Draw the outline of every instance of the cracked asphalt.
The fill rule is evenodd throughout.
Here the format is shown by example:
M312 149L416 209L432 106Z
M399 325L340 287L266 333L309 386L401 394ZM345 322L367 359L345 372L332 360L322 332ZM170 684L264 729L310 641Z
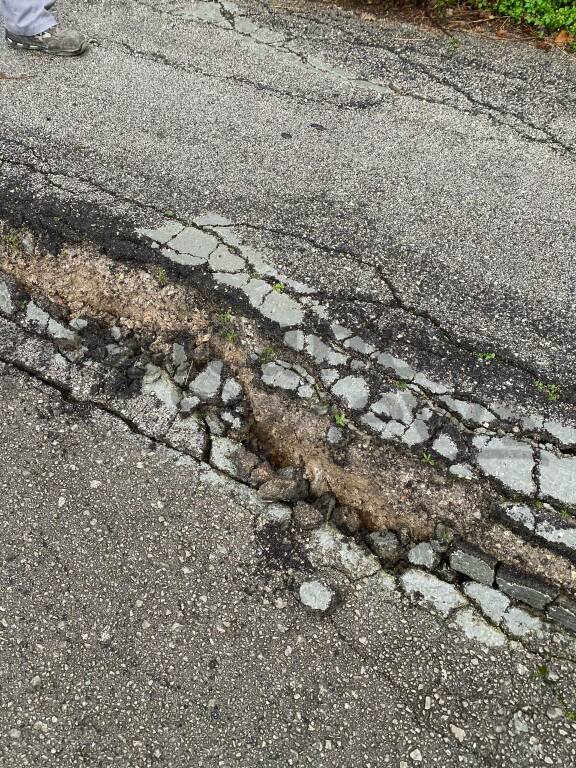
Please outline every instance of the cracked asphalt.
M131 431L115 416L63 399L59 392L4 364L0 372L0 458L2 465L2 560L0 725L2 765L11 768L55 764L62 768L82 765L139 766L382 766L568 766L574 764L576 726L563 713L574 694L574 663L550 648L537 654L516 643L495 650L469 641L455 628L391 590L376 575L351 583L327 567L321 574L344 598L334 614L318 616L306 610L297 597L297 585L310 576L305 563L260 535L256 521L261 504L247 487L217 475L210 468Z
M135 210L171 210L184 220L210 209L228 217L287 274L312 283L340 302L341 309L375 334L392 334L416 350L431 371L442 364L443 353L428 350L440 327L468 349L491 352L563 385L573 395L576 345L574 319L574 60L562 54L463 35L457 47L443 35L387 21L368 24L344 11L306 6L178 2L71 2L61 8L62 21L83 25L101 44L80 62L48 61L0 49L1 71L28 79L2 81L7 96L2 130L4 191L14 198L16 186L63 194L114 209L127 200ZM406 309L400 322L389 307L397 297Z

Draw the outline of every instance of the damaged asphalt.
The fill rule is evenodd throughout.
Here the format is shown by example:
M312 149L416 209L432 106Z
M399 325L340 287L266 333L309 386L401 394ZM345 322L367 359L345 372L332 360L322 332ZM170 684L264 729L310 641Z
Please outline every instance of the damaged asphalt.
M574 63L564 55L462 35L457 45L440 34L386 20L371 24L336 8L219 2L71 2L60 8L61 18L89 29L100 41L87 57L74 63L19 56L0 46L1 88L8 93L0 129L0 369L3 550L0 650L4 657L2 760L7 766L36 765L359 765L572 765L574 748L576 438L574 356Z

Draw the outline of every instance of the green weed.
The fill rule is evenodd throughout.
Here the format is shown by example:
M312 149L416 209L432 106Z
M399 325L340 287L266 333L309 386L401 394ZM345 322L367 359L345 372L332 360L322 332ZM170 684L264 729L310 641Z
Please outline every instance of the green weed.
M339 427L345 427L347 423L347 419L346 414L342 411L338 410L334 412L334 420L335 424Z
M401 390L405 390L407 387L407 382L402 380L397 379L399 380L393 380L391 381L391 385L397 389Z
M269 363L275 360L277 356L277 349L273 346L266 346L261 352L259 356L260 362L264 364Z
M166 286L168 281L166 269L162 267L157 267L154 273L154 276L156 280L161 287Z
M547 384L538 379L534 381L534 385L537 390L542 392L547 398L550 402L554 402L558 400L560 396L560 387L556 384Z
M483 353L476 353L476 357L478 362L489 365L496 361L496 354L492 352L487 352Z
M285 285L281 282L277 282L272 286L272 290L277 293L284 293L285 289Z
M424 452L421 457L421 459L422 463L426 465L433 466L436 464L436 460L433 458L432 454L428 452Z

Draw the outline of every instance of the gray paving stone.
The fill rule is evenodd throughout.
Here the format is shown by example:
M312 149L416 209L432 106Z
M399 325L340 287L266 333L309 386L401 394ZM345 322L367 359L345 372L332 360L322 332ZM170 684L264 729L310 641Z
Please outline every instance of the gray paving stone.
M534 460L532 448L527 444L508 437L497 437L491 438L479 435L473 439L473 446L478 449L478 456L477 463L485 474L499 481L508 489L528 495L532 495L536 491L532 473L534 466Z
M172 343L172 362L177 368L181 366L187 364L188 360L184 346L178 343Z
M305 335L303 331L299 329L288 331L284 334L283 340L285 345L298 352L303 350L305 342Z
M213 467L223 472L236 479L246 483L250 481L250 474L260 462L259 458L244 448L241 444L224 437L214 437L212 441L210 457L210 462Z
M169 408L177 409L182 397L181 390L175 385L166 372L154 365L148 364L146 367L144 376L142 380L141 389L143 394L153 395L165 405Z
M50 318L48 322L46 330L49 335L56 339L61 339L71 341L76 341L77 339L76 333L66 327L52 318Z
M259 310L263 316L275 322L282 328L288 327L301 324L304 319L304 311L300 303L291 297L285 294L272 291L265 298Z
M400 583L405 592L411 596L420 596L439 613L446 617L454 610L466 606L468 602L454 586L443 581L430 573L417 569L410 569L400 576Z
M355 580L373 575L379 571L381 567L377 558L370 552L362 547L352 538L344 536L330 522L312 532L305 546L308 556L313 567L331 567L342 572L349 578Z
M422 542L411 548L408 553L408 561L414 565L424 567L430 570L436 568L440 562L440 558L429 542Z
M446 384L433 381L421 373L417 373L413 379L413 383L421 387L432 394L446 394L452 391L451 387Z
M334 350L319 337L312 334L305 337L305 350L318 364L325 363L331 366L347 365L348 360L347 356Z
M388 423L383 421L373 414L374 413L369 412L361 416L360 420L362 424L377 433L382 435ZM402 430L400 434L404 432L406 426L402 425Z
M69 326L74 330L80 332L84 330L88 326L88 322L86 319L79 317L70 320Z
M390 439L401 438L406 431L406 426L399 422L392 420L387 422L381 432L381 437L386 440Z
M184 413L189 413L199 406L201 402L199 398L194 396L195 397L183 397L180 402L179 407L180 411Z
M347 376L340 380L332 387L332 391L337 397L341 398L347 407L353 410L362 410L367 404L370 392L367 382L363 378L356 376Z
M327 386L329 386L335 382L339 378L340 374L336 369L329 368L325 368L320 370L320 376L323 383Z
M395 357L387 353L378 352L373 356L377 363L384 368L390 370L400 379L408 381L412 380L416 374L416 371L405 361Z
M236 401L244 394L240 383L233 378L227 378L223 385L221 397L223 403L227 405Z
M210 227L223 226L228 226L233 225L231 221L218 213L208 212L199 216L198 216L193 219L193 223L199 226L206 226Z
M214 236L194 227L185 227L175 238L170 241L170 248L176 252L188 254L207 260L211 253L220 245Z
M550 618L559 623L576 634L576 602L565 595L561 595L547 608L547 614Z
M332 604L336 594L333 591L318 580L310 580L301 585L299 591L299 597L302 604L313 611L324 612L328 611Z
M239 249L244 257L248 258L247 253L250 249L242 245L242 240L232 227L224 226L210 226L210 229L226 244Z
M465 422L473 426L487 426L495 421L494 415L481 405L474 403L449 397L441 397L440 400L449 410L460 415Z
M506 639L503 633L497 629L489 625L471 606L458 611L454 617L455 624L460 627L468 638L478 642L491 648L501 647L506 644Z
M495 559L466 545L458 544L451 552L449 557L450 567L454 570L467 576L475 581L488 586L492 586L494 582L496 563Z
M500 589L511 597L527 604L537 609L542 610L557 597L559 590L548 586L532 578L519 573L509 568L503 566L497 569L496 578L496 582Z
M466 463L459 463L453 465L449 467L449 473L452 474L461 479L470 480L476 479L477 476L472 466Z
M164 244L177 235L184 229L183 225L177 222L169 222L156 229L136 229L137 233L149 238L160 244Z
M222 361L215 360L210 362L202 372L201 372L189 383L188 388L190 392L205 401L215 398L220 390L223 365Z
M190 416L185 418L178 418L172 425L166 434L165 437L169 444L174 448L185 452L198 460L202 460L208 444L208 438L206 430L199 420L194 416Z
M417 398L410 391L396 391L384 393L379 400L371 405L371 410L379 415L383 415L393 420L402 422L408 426L413 420L413 413L418 404Z
M369 547L379 559L385 567L393 567L399 561L403 554L403 551L397 535L391 531L370 532L366 537L366 541Z
M298 396L303 399L309 399L313 397L315 393L313 387L307 384L302 384L297 391Z
M214 273L213 278L217 283L234 288L244 288L248 283L250 279L248 273Z
M32 325L42 331L46 329L49 321L51 319L49 315L32 301L30 301L27 306L25 318L26 324Z
M447 433L441 433L435 440L432 445L432 450L436 452L439 455L453 462L457 458L458 452L458 448L456 443Z
M344 433L342 429L336 426L332 425L327 431L326 440L329 445L338 445L343 441L344 437Z
M411 447L422 444L428 441L430 437L430 432L425 422L417 418L405 431L401 438L402 442Z
M548 451L541 449L539 470L540 474L540 494L542 498L568 506L576 506L576 457L568 456L559 457Z
M353 335L353 331L337 323L332 323L330 328L336 340L341 341Z
M292 508L286 505L279 503L275 503L266 505L260 514L258 522L260 528L270 525L286 530L289 526L292 518Z
M174 263L186 266L195 267L201 266L205 264L207 260L206 258L200 257L186 253L180 253L168 247L164 247L160 253Z
M555 524L547 520L542 520L536 524L535 530L535 534L542 539L550 543L558 545L573 554L576 553L576 520L574 524L567 523L560 524Z
M535 432L539 431L543 428L544 422L544 417L535 414L531 414L522 418L521 423L524 430L531 432Z
M14 306L11 297L10 292L7 285L4 281L0 281L0 310L6 314L11 315L14 310Z
M352 337L343 342L343 347L351 349L363 355L369 355L373 354L376 350L375 346L367 342L357 335Z
M245 286L242 287L242 290L248 299L251 305L256 308L260 308L263 302L265 296L271 292L272 286L268 283L258 278L251 278Z
M262 365L262 379L263 383L269 386L295 392L302 383L302 379L295 371L285 368L277 362L272 362Z
M532 508L527 505L518 504L508 505L503 506L498 509L498 516L502 518L506 524L513 529L519 530L523 532L533 532L535 528L535 516Z
M555 421L546 421L543 426L543 427L546 432L557 440L561 447L567 449L576 448L576 428L571 426L567 426Z
M508 609L504 615L502 622L502 627L510 634L517 638L526 638L532 636L539 638L545 637L546 633L546 628L541 619L520 608L512 606Z
M490 411L496 414L501 420L512 422L518 420L518 415L516 411L509 407L505 405L498 403L491 403L489 406Z
M471 581L464 584L464 593L479 606L483 614L495 624L499 624L510 604L510 599L499 590Z
M233 273L240 272L246 269L246 262L239 256L233 252L227 247L223 245L219 245L216 249L210 256L208 260L208 264L211 270L215 272L231 272Z

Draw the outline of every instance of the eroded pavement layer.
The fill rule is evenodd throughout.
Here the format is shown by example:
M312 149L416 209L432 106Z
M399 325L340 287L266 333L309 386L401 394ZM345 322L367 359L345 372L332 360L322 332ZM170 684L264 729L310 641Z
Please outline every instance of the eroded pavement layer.
M2 67L25 78L3 82L11 94L0 135L3 146L0 209L0 362L3 367L6 557L6 646L19 665L7 698L5 757L9 765L92 762L187 765L192 753L201 765L319 764L568 765L574 762L576 590L576 440L573 325L573 133L570 61L463 38L457 50L442 37L388 23L370 25L342 12L193 2L69 7L101 33L100 46L74 68L2 52ZM128 703L115 683L98 683L89 702L82 687L120 675L135 692ZM55 81L49 108L39 96ZM32 547L28 555L12 544L22 538ZM41 579L62 587L39 592ZM47 600L50 621L36 617Z

